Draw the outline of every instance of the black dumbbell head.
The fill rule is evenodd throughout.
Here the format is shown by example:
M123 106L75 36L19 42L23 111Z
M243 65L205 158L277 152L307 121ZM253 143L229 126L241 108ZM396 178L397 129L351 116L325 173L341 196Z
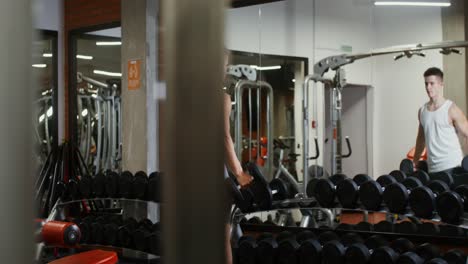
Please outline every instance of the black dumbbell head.
M431 219L434 215L436 207L435 199L436 197L433 192L429 187L425 186L420 186L420 187L413 189L409 197L409 203L412 210L416 216L422 218Z
M401 264L422 264L424 263L424 259L420 257L420 256L413 252L405 252L399 257L396 263Z
M350 232L345 234L341 237L340 242L346 247L355 243L364 243L364 242L363 238L359 235L353 232Z
M276 240L272 237L267 237L261 240L257 239L257 257L258 255L257 263L267 264L274 263L277 257L278 242L277 244Z
M272 208L272 203L273 199L272 192L265 178L256 164L252 162L247 164L247 169L252 176L253 180L249 188L252 192L255 203L259 209L264 210L268 210Z
M274 193L273 194L273 199L276 200L284 200L289 198L289 192L288 187L284 180L283 180L279 178L276 178L272 180L269 185L271 190L276 192Z
M93 179L88 175L82 175L79 182L79 189L80 193L83 198L92 198L92 184Z
M421 181L418 179L414 177L409 177L407 178L401 182L407 189L411 190L415 188L419 187L423 185Z
M369 260L371 255L369 250L364 244L360 243L356 243L351 245L346 249L345 258L347 263L363 264L368 263Z
M329 176L330 182L331 180L333 184L336 185L343 180L347 178L348 177L344 174L337 173L339 174L335 174L330 177Z
M385 238L379 235L373 235L366 239L365 244L367 248L372 249L372 250L383 246L388 246L389 243L388 242Z
M403 182L406 178L407 180L407 173L403 172L405 171L399 170L395 170L391 172L390 171L389 175L393 176L396 181L399 182Z
M106 174L106 186L105 184L106 194L110 197L114 198L118 198L120 197L119 192L119 177L118 173L112 171L108 171Z
M396 263L397 260L399 256L399 254L397 253L391 248L387 246L383 246L385 247L381 247L374 250L371 256L370 261L371 264L391 264Z
M388 221L380 221L379 223L375 224L374 225L374 231L378 232L389 233L393 233L394 231L394 224Z
M141 200L146 200L147 198L147 194L146 194L148 186L148 177L146 173L142 171L137 171L139 172L136 172L134 177L133 180L133 186L134 198Z
M296 239L299 244L300 244L304 241L308 240L309 239L317 239L317 236L312 231L306 230L297 234Z
M436 198L436 205L437 211L443 222L454 224L459 224L463 215L464 211L464 201L462 197L456 192L448 191L443 193Z
M328 207L333 207L335 200L336 193L335 189L335 185L331 180L327 179L319 179L316 184L315 189L315 194L314 196L319 204L323 207L330 208Z
M360 186L359 193L360 200L363 206L367 209L372 211L376 211L380 209L383 200L382 195L383 191L381 186L378 182L374 181L369 181L364 183Z
M358 191L359 191L358 185L354 180L348 179L346 179L342 181L336 186L336 195L339 201L343 208L356 208L359 195Z
M440 180L444 182L450 187L454 184L454 181L452 175L445 171L441 171L443 172L438 172L429 174L429 176L431 179L432 180Z
M466 256L463 251L462 251L458 249L453 249L448 251L444 254L443 259L445 260L450 264L466 264Z
M148 178L147 193L148 200L156 202L161 202L161 197L162 183L161 178L162 180L162 176L160 172L152 172L149 176ZM233 182L234 187L236 187L235 183ZM242 212L246 212L247 211L242 211L242 208L241 210Z
M106 197L106 178L104 174L103 173L99 173L94 176L94 177L92 190L94 194L95 197L101 198Z
M382 175L378 177L376 181L381 185L379 186L385 187L393 183L397 182L395 178L393 176L389 175Z
M391 243L390 247L396 252L400 254L411 250L414 249L414 244L409 240L405 238L398 238L394 240Z
M339 239L338 235L334 232L330 231L326 231L321 233L320 234L318 238L319 241L322 245L330 241L339 240Z
M418 227L415 223L408 221L403 221L401 222L396 224L395 227L395 231L396 233L407 234L414 234L418 233Z
M286 239L278 243L277 257L278 263L297 263L297 256L298 258L297 250L298 252L300 246L294 238L289 238L291 239Z
M414 177L420 180L423 185L427 185L430 180L430 178L427 172L423 170L418 170L414 173L413 177Z
M368 222L359 222L359 223L355 225L354 229L358 231L367 231L369 232L374 230L374 228L373 224L372 224Z
M388 185L385 189L383 193L383 199L389 210L394 213L403 213L406 211L408 203L409 194L407 189L403 184L399 183L395 183Z
M327 263L344 263L345 259L345 255L346 249L344 245L340 242L335 240L333 241L328 242L323 246L322 253L322 257L327 260Z
M369 175L365 174L356 174L358 175L354 176L353 181L358 185L360 185L364 183L365 182L372 180L372 179Z
M403 159L400 164L399 170L405 172L403 173L409 174L413 173L414 169L414 165L412 160L408 159Z
M427 173L428 171L428 164L426 160L419 160L417 163L417 169L421 171L423 171Z
M318 240L312 239L308 239L304 241L301 244L300 248L298 250L298 259L300 264L313 263L321 263L322 255L322 247Z
M423 235L435 236L439 236L440 234L440 230L439 226L433 223L429 222L424 222L419 225L418 228L419 233Z
M315 187L318 180L317 178L312 178L312 180L311 178L307 184L306 193L308 197L314 197L315 195Z
M133 199L134 198L133 191L133 185L132 183L133 179L133 175L132 173L128 171L125 171L121 173L119 177L119 189L121 197L129 199Z

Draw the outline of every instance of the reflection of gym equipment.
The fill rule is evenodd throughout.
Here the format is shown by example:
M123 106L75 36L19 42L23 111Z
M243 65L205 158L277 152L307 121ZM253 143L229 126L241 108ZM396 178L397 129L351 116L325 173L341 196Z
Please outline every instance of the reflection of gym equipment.
M453 48L468 47L468 41L449 41L429 44L422 44L399 46L373 50L371 52L358 54L344 54L327 57L321 60L314 65L314 74L306 76L304 81L303 90L304 99L303 104L303 151L304 171L307 171L308 167L307 157L308 153L308 147L309 127L311 123L308 114L308 94L310 81L321 82L330 87L332 92L331 101L332 114L331 118L333 137L331 156L332 161L331 172L332 175L341 172L341 161L343 157L341 147L341 139L342 135L341 126L341 90L346 84L345 72L342 66L353 63L354 61L375 56L394 54L402 54L409 58L413 55L420 55L422 50L440 49L442 54L447 55L453 53L460 53ZM329 70L335 71L335 75L333 79L327 79L322 76ZM308 174L304 173L304 182L308 182ZM314 112L314 114L314 123L317 119ZM404 56L397 56L397 59Z
M87 84L87 88L79 91L77 106L78 110L77 122L78 128L78 140L81 152L84 153L84 158L87 165L93 168L95 173L106 170L116 170L120 169L121 151L121 117L120 82L113 82L108 84L97 81L78 73L78 83L83 82Z
M53 136L50 132L51 131L49 122L52 117L54 113L52 99L52 95L44 95L39 99L35 101L37 113L34 117L33 122L34 126L34 130L37 141L40 147L41 159L45 157L50 153L52 148Z
M272 175L273 171L273 145L272 141L273 135L273 116L272 112L273 100L273 89L268 83L261 81L239 80L235 86L235 102L234 106L235 124L234 142L235 141L236 154L241 158L244 147L243 144L243 126L242 122L243 118L244 103L242 99L245 91L247 90L248 94L247 100L248 112L248 133L246 137L247 146L245 147L248 151L248 160L252 161L255 156L259 159L266 160L265 165L266 175ZM262 90L266 90L266 145L267 152L265 156L261 152L261 145L260 145L262 133L261 129L262 125ZM252 91L256 91L256 115L254 118L252 98ZM253 125L254 119L256 122L256 139L254 138L253 131L254 133ZM256 143L256 155L252 155L252 150Z

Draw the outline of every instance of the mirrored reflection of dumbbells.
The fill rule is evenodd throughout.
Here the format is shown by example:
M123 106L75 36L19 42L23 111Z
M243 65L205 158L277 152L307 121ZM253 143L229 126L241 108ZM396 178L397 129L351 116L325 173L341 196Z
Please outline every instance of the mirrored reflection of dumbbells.
M371 177L365 174L359 174L351 179L345 179L339 182L336 187L336 195L340 204L341 204L343 208L349 208L353 209L358 206L359 196L359 192L360 186L364 183L368 181L372 181Z
M420 186L412 190L411 194L409 196L409 203L412 210L416 216L422 218L431 219L435 217L436 211L436 198L441 194L449 190L449 187L446 183L439 180L435 180L430 182L425 186Z
M468 210L468 185L462 185L457 187L452 191L446 191L439 195L436 199L436 205L437 211L442 220L447 223L454 224L461 224L464 212Z
M387 186L391 184L397 182L392 176L388 175L383 175L379 177L374 181L368 181L360 185L359 194L360 200L364 208L371 211L376 211L381 210L383 199L383 193Z
M315 183L308 183L310 184L314 184L314 190L313 197L315 197L318 203L323 207L329 208L334 207L336 200L336 185L347 178L347 176L343 174L336 174L328 178L324 178L316 179Z
M412 190L423 185L420 180L416 178L412 177L408 177L400 183L399 182L393 183L387 186L386 187L383 193L383 197L384 201L390 212L399 213L403 213L407 212L408 207L409 195L411 194Z

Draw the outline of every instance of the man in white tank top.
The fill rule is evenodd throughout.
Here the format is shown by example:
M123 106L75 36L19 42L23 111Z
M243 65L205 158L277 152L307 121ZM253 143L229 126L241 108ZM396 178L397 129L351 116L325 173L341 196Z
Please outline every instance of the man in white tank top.
M427 147L428 167L430 173L450 170L460 165L463 157L461 146L458 137L457 133L461 134L466 142L468 138L468 123L464 114L452 101L448 100L443 97L443 72L439 69L434 67L426 70L424 73L425 86L429 101L420 108L418 113L419 125L413 162L416 163L420 158L424 147Z

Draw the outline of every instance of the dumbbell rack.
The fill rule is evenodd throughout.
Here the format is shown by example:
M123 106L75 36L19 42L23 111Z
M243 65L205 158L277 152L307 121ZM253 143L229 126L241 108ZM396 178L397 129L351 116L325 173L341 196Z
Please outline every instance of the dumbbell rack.
M160 204L152 201L147 201L134 199L116 198L96 198L92 199L75 200L63 202L59 199L52 209L46 221L58 220L59 221L65 221L71 217L76 217L86 212L91 213L89 212L108 214L116 214L120 215L124 218L132 217L138 220L148 218L154 222L159 222L161 206ZM124 258L129 260L142 261L148 261L148 263L159 263L161 257L150 253L141 251L134 249L125 248L108 245L92 244L85 244L81 243L78 250L85 250L100 249L118 252L120 258ZM39 254L43 247L39 247L37 254Z
M357 209L328 208L314 207L293 207L289 208L274 209L267 211L261 211L248 214L242 214L238 212L233 218L234 219L233 226L237 227L238 233L233 236L235 241L237 236L242 233L253 234L257 234L263 232L278 233L284 231L289 231L295 233L302 231L307 230L317 233L328 231L336 225L336 215L340 214L343 210L348 211L353 211L362 214L364 221L368 217L369 211ZM327 216L328 218L332 217L334 219L327 219L326 223L333 223L328 225L328 230L322 227L318 229L318 225L312 226L306 226L302 225L302 220L299 226L278 225L256 224L252 224L248 222L241 222L241 219L247 217L260 216L271 221L271 216L277 214L290 215L296 213L292 211L300 212L303 220L304 216L304 212L310 211L321 212L330 212ZM335 233L342 234L352 232L357 233L365 237L378 234L390 240L403 236L415 243L422 243L429 242L437 244L442 248L450 248L455 247L460 248L466 253L468 253L468 237L452 237L440 235L436 236L423 235L419 234L407 234L369 231L351 230L334 230ZM395 215L387 212L387 218L394 218L395 216L404 217L407 215Z

